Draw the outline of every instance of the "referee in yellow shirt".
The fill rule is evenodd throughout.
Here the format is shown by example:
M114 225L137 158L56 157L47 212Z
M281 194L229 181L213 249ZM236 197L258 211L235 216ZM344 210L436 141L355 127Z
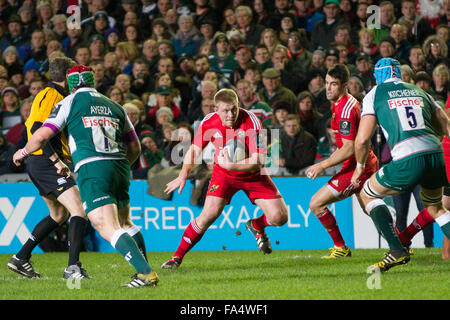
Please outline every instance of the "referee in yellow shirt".
M79 258L83 238L87 220L82 204L78 187L70 174L70 170L64 162L71 161L68 145L67 138L63 133L54 138L41 149L29 155L25 163L27 172L49 208L50 214L38 223L32 232L30 237L17 254L13 255L7 266L11 270L29 278L40 277L40 274L35 271L29 260L33 249L56 228L67 220L69 213L71 217L68 230L69 258L68 266L64 271L63 278L89 278L86 272L81 266ZM54 58L49 65L49 82L47 87L38 93L33 101L30 115L26 122L27 136L29 140L35 131L40 128L51 113L56 104L67 95L66 72L76 64L71 58Z

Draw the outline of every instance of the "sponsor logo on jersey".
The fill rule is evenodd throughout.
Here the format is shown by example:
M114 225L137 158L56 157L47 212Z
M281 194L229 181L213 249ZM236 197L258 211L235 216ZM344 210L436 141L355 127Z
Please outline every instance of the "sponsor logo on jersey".
M209 190L208 192L211 192L209 193L216 191L219 187L219 185L212 185Z
M68 182L67 181L64 177L60 177L62 178L58 178L57 181L58 185L62 185Z
M110 198L109 194L108 196L104 196L97 198L92 201L93 203L103 200Z
M345 120L340 120L340 128L339 130L342 135L349 135L351 130L351 121Z
M89 117L82 117L82 120L85 128L90 128L99 126L102 127L112 127L117 130L119 127L119 120L114 118L101 116L91 116Z
M389 108L391 109L410 106L411 107L418 106L423 107L423 101L422 97L404 97L406 98L401 98L389 99L388 102Z

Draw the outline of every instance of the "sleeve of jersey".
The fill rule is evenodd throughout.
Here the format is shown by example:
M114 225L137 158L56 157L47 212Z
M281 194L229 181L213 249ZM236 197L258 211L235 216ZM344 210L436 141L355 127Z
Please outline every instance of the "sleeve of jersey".
M210 141L212 135L211 133L212 129L208 127L207 123L204 120L199 126L196 132L195 133L194 138L192 144L198 147L202 150L203 150Z
M132 123L127 114L125 112L125 117L124 136L124 141L127 142L131 142L139 140L139 139Z
M47 127L53 130L55 134L56 134L62 131L66 125L68 117L70 112L70 108L72 100L71 95L62 100L54 106L49 116L42 126Z
M339 132L342 138L349 140L355 140L357 134L360 117L360 113L359 102L355 101L349 103L348 108L344 108L341 115L339 119Z
M248 145L249 155L256 153L268 154L267 153L266 140L265 133L262 126L261 120L254 115L254 114L249 112L250 118L249 116L250 121L247 122L249 127L246 131L246 135L248 139Z
M362 117L366 115L375 115L374 106L375 98L376 86L370 90L368 94L364 97L362 104L361 113L361 117Z

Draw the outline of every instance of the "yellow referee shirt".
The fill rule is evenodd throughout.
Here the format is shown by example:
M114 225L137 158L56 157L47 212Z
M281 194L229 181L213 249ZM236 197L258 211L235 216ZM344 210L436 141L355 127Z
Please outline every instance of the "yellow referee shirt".
M55 83L49 82L48 86L37 94L33 101L29 117L28 118L25 123L27 130L27 138L29 140L34 132L41 127L50 114L54 106L64 98L64 89ZM57 153L59 157L66 161L71 159L70 153L66 136L63 131L50 140L48 144L50 144L53 151ZM35 155L41 155L45 153L40 149L31 154ZM48 154L49 157L52 154ZM44 147L45 149L49 147Z

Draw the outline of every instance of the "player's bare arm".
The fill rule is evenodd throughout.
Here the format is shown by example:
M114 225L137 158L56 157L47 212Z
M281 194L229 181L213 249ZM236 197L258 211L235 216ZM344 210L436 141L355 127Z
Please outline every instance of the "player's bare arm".
M185 185L186 180L189 174L195 166L196 162L195 160L200 156L202 151L201 148L192 144L188 150L183 161L183 165L180 173L177 178L171 181L167 184L164 192L169 194L177 189L180 195Z
M432 118L433 129L441 136L445 136L450 137L450 108L445 111L439 108L434 111Z
M13 161L16 166L20 166L24 158L26 158L29 154L34 152L42 148L47 142L49 140L55 135L55 132L51 129L47 127L41 127L36 131L23 149L19 149L13 156Z
M126 155L127 158L131 165L137 160L141 152L141 145L138 139L134 141L130 141L127 146Z
M377 126L377 121L375 116L371 115L366 115L361 118L357 136L355 142L355 157L357 162L357 166L353 174L351 181L354 186L359 186L359 178L362 174L364 170L366 161L369 153L370 147L370 142L371 138L374 133Z
M314 179L318 176L325 170L330 167L334 166L341 163L351 157L354 153L354 141L348 139L342 138L343 146L337 149L330 155L330 157L318 163L311 166L307 169L305 173L309 178Z

